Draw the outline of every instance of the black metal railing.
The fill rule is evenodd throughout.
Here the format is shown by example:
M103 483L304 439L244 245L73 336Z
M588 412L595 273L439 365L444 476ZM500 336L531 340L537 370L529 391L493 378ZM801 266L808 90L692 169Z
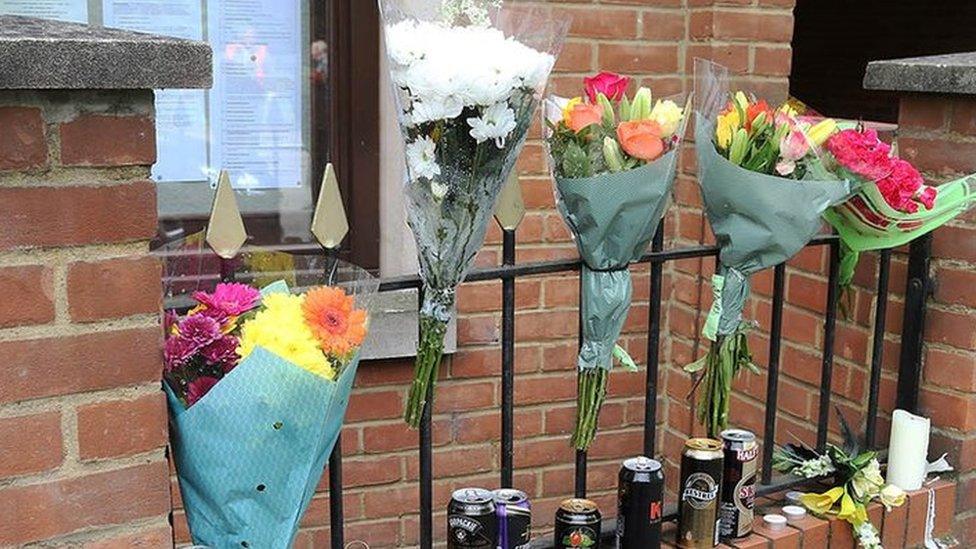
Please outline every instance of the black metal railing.
M466 282L498 280L502 281L501 372L501 487L511 487L515 465L513 451L515 308L515 279L519 277L578 271L581 265L578 259L515 264L515 230L503 230L502 264L497 267L473 270L466 278ZM696 246L664 250L662 223L648 253L634 263L650 263L647 350L643 444L645 455L654 456L657 433L656 403L659 362L658 346L661 333L663 263L684 259L718 257L719 248L712 246ZM926 299L930 288L928 269L931 244L928 236L919 239L910 247L898 385L898 406L914 412L917 405ZM776 428L786 269L782 263L774 271L765 416L764 421L760 495L775 492L804 482L772 475L771 464ZM822 360L817 431L817 445L822 448L827 443L839 291L840 241L836 235L819 235L807 246L828 246L830 251L827 301L824 315ZM873 347L870 365L870 380L865 429L869 446L875 444L891 259L891 250L882 250L879 256ZM423 415L419 432L419 541L421 549L430 549L433 544L432 458L431 407L429 403ZM333 549L344 547L342 496L341 445L337 444L330 461L329 483L331 514L331 540ZM422 292L421 280L414 275L381 280L380 291L415 289ZM575 496L586 496L587 452L576 453ZM675 518L675 506L666 507L666 520ZM534 542L533 547L551 547L551 543L541 539ZM609 526L602 531L609 534L614 530Z

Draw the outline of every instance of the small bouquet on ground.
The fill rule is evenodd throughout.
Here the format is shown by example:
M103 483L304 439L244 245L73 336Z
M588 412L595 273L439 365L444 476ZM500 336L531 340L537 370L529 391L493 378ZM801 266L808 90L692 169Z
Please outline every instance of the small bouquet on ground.
M840 284L843 289L848 288L852 280L860 252L900 246L943 225L970 207L976 199L976 180L970 175L935 187L926 185L919 171L908 162L894 155L893 148L879 139L877 131L858 127L837 132L828 139L825 147L833 163L831 167L840 176L853 181L858 191L843 203L827 210L823 216L837 231L843 241Z
M700 183L707 217L720 247L720 268L712 279L714 300L704 327L704 336L712 342L707 355L684 368L689 372L701 374L696 384L699 391L698 418L711 437L716 437L728 424L732 381L743 368L757 370L751 359L742 313L749 291L749 276L761 270L784 262L800 251L821 228L821 215L827 208L844 200L849 195L849 184L826 171L815 150L837 128L833 120L822 120L814 124L797 116L789 103L776 107L742 92L730 93L727 68L699 58L695 63L696 149Z
M876 451L861 451L846 421L840 416L845 438L842 448L829 443L824 453L820 453L802 444L788 444L775 450L773 458L773 468L779 472L812 479L833 475L834 487L822 493L805 493L800 498L804 506L817 515L833 515L850 523L860 546L865 549L882 549L879 531L868 519L866 507L872 501L880 501L888 510L902 505L906 499L906 493L894 484L886 484L882 475Z
M572 442L577 449L587 449L594 439L600 409L606 395L608 374L613 356L626 368L636 370L635 362L617 343L630 306L632 286L629 264L645 252L660 222L672 190L675 177L680 139L684 132L686 110L670 99L653 102L650 88L640 88L631 100L625 93L629 78L605 72L585 80L585 96L570 99L550 98L547 104L548 141L560 212L573 234L584 264L581 273L583 338L578 360L579 380L576 424Z
M339 434L359 360L359 351L368 332L368 303L379 282L356 266L334 261L330 270L310 269L303 276L327 284L305 286L302 293L293 294L282 280L259 290L245 283L219 283L210 291L192 292L193 305L183 317L168 312L165 325L164 376L173 429L172 450L193 541L213 547L289 547L297 532L300 519L311 500Z
M409 391L404 418L411 427L419 426L429 393L436 380L443 349L445 332L455 304L455 292L480 248L498 195L516 161L569 23L565 18L552 15L552 8L522 8L503 6L501 0L380 0L392 81L405 148L406 174L404 191L409 224L415 236L424 288L420 316L420 334L414 380Z

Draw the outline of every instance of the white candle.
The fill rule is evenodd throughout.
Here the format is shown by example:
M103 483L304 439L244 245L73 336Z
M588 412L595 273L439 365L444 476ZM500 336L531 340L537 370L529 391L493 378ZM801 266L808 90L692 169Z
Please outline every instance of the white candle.
M887 483L895 485L904 490L916 490L920 488L925 477L930 427L930 420L899 409L894 411L890 437L888 458Z

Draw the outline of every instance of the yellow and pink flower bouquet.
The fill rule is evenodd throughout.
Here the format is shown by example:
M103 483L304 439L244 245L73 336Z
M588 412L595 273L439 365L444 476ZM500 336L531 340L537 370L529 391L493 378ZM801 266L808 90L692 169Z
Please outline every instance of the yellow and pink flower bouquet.
M288 547L293 539L338 438L369 324L369 303L378 286L377 280L358 267L331 259L318 257L296 262L303 266L283 274L299 287L291 289L283 279L259 289L252 284L268 274L246 273L239 277L248 282L224 282L188 294L184 314L166 313L163 375L171 414L173 455L193 541L212 547Z

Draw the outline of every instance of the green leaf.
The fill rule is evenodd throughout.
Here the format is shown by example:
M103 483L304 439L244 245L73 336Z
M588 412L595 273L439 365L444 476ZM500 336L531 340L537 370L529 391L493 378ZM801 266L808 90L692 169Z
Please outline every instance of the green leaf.
M619 111L620 119L624 121L630 120L631 114L631 102L625 94L621 100L619 106Z
M613 351L613 356L624 370L632 372L638 371L638 366L626 350L619 345L615 345Z
M597 93L597 101L603 109L603 123L605 126L614 127L615 125L614 107L608 98L602 93Z
M700 371L705 368L708 359L708 355L706 355L701 358L691 363L686 365L682 368L684 372L691 373L695 373Z

